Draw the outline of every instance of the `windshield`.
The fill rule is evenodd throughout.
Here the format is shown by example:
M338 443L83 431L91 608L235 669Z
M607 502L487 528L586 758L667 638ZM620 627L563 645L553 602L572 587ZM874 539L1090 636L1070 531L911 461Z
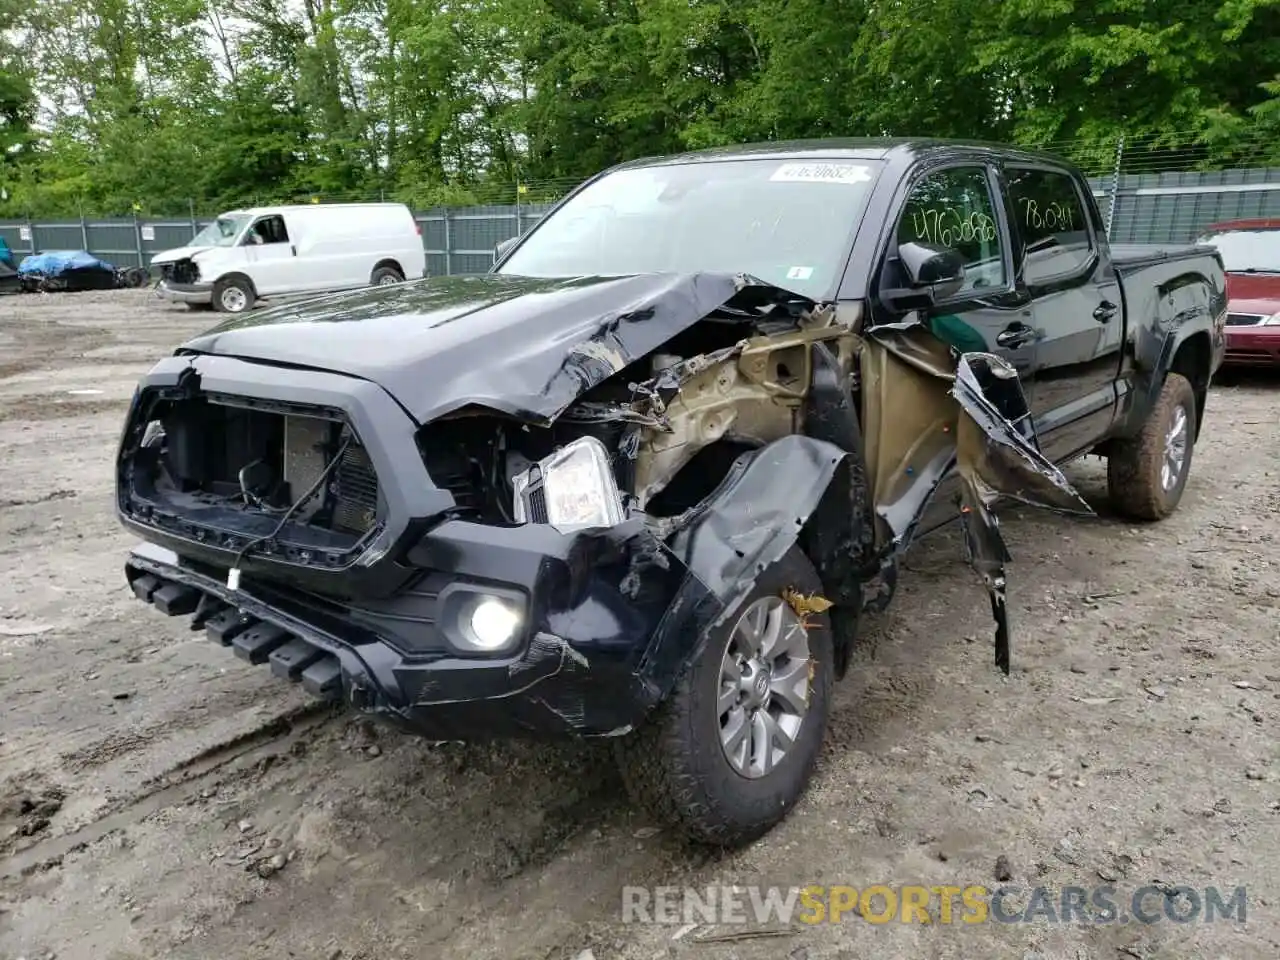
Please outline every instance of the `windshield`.
M816 300L828 297L844 264L850 238L861 217L880 165L876 161L818 160L804 162L751 159L667 165L615 171L586 187L536 227L498 271L503 274L543 277L612 276L642 273L687 272L744 273Z
M1197 242L1216 246L1222 257L1226 272L1280 272L1280 228L1265 228L1261 229L1236 230L1205 234Z
M248 215L225 215L219 217L199 232L191 241L189 246L218 247L228 247L234 244L235 239L249 219Z

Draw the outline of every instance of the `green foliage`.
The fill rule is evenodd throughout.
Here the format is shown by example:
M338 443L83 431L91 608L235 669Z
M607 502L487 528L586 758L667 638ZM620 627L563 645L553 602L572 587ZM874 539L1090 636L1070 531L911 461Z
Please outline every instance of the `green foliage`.
M398 198L417 205L514 201L516 181L528 185L522 199L542 199L616 161L755 139L936 134L1057 145L1096 172L1112 168L1118 136L1142 147L1132 164L1280 163L1280 0L764 0L69 0L0 0L0 214L207 213L246 203L303 198Z

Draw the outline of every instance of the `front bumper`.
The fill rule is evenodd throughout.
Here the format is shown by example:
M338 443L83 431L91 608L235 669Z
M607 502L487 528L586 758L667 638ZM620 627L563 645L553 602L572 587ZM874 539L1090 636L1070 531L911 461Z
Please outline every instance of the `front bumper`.
M188 615L193 625L249 663L268 665L276 677L301 683L310 694L344 703L431 739L620 735L637 726L661 697L671 678L670 645L672 638L700 628L718 607L678 560L666 552L640 524L602 534L563 536L544 526L497 528L451 520L425 536L412 553L422 563L449 559L449 572L428 573L420 588L379 603L341 601L266 581L241 582L237 590L228 589L223 572L149 543L137 546L126 561L126 576L136 596L169 615ZM519 646L505 657L466 656L452 649L432 602L445 584L480 585L519 592L528 597L527 630Z
M1231 366L1242 366L1263 367L1280 366L1280 327L1269 326L1250 328L1228 328L1226 332L1226 348L1224 364Z
M161 297L175 302L201 304L208 304L212 302L212 295L213 285L203 283L181 284L166 280L162 280L157 286L157 294Z

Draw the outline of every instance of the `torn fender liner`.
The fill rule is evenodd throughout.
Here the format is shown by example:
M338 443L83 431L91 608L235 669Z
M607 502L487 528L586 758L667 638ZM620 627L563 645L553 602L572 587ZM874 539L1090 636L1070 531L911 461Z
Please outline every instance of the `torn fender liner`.
M641 669L646 679L665 693L686 663L696 655L707 632L735 610L752 589L759 574L780 559L794 545L849 454L832 443L800 435L790 435L739 458L715 494L669 541L672 555L692 575L651 644Z
M187 342L180 351L226 355L267 363L314 368L358 377L384 387L421 425L467 406L480 406L539 424L549 423L584 392L723 307L725 314L758 321L779 303L812 301L755 280L722 272L548 279L499 275L444 277L366 289L282 306L234 318Z

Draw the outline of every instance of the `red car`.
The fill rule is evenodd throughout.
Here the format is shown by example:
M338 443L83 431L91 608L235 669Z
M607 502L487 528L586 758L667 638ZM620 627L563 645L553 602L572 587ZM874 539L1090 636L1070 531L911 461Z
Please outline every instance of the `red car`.
M1280 218L1227 221L1211 225L1196 242L1216 246L1222 257L1227 276L1228 312L1224 366L1280 366Z

